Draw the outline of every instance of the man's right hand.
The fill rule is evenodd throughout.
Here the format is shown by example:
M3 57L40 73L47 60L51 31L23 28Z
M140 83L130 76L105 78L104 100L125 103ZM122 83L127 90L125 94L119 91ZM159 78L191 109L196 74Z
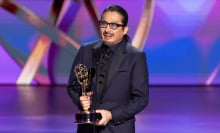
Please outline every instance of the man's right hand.
M84 111L88 111L92 103L92 101L91 97L93 94L93 92L88 92L86 96L80 96L80 103Z

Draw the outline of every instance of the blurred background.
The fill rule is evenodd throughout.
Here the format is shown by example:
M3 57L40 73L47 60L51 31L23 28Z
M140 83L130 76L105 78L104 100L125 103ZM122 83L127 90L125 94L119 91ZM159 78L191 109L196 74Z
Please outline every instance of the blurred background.
M73 124L74 120L74 114L79 112L78 108L73 104L66 91L66 87L72 64L78 50L81 46L99 39L98 21L102 12L105 7L111 4L118 4L126 9L129 15L129 29L128 34L131 38L133 45L146 53L149 72L150 91L149 103L147 107L136 116L136 133L219 133L220 114L220 53L220 15L219 11L220 7L220 0L0 0L0 113L0 132L9 133L15 132L18 133L46 133L50 132L71 133L75 132L78 124Z
M0 0L0 84L27 84L33 85L44 84L48 85L53 84L67 84L71 66L79 46L100 39L96 25L101 13L106 6L110 4L119 4L127 10L129 15L129 30L128 34L133 40L136 34L142 33L136 30L141 27L140 22L149 24L142 38L141 49L146 52L149 71L149 79L151 85L220 85L220 24L220 14L218 13L220 8L220 1L214 0L179 0L158 0L154 1L150 0L115 0L81 0L66 0L62 1L44 0L18 0L14 1ZM148 18L144 21L143 13L146 13L146 9L148 12ZM146 1L151 4L146 5Z

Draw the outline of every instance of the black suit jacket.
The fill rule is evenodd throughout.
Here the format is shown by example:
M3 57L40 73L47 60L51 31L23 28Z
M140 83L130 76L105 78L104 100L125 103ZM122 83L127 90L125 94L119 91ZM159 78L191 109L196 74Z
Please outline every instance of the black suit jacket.
M108 75L107 84L104 90L103 97L99 100L97 100L95 92L93 98L93 103L92 107L96 109L103 109L111 111L112 115L112 119L106 127L96 127L96 132L107 133L135 133L135 128L134 124L135 120L135 115L145 108L148 103L149 95L148 72L145 53L140 51L132 46L129 41L121 45L118 49L112 60ZM69 79L69 85L76 85L74 71L73 73L74 66L80 63L85 65L89 68L96 68L96 65L99 61L99 57L101 49L103 43L100 39L99 41L86 45L82 46L79 51L73 63L72 68ZM79 102L80 89L76 87L68 87L68 92L71 97L73 102L81 109ZM78 133L87 133L93 132L93 125L78 125ZM94 76L92 80L91 87L94 92L96 91L95 87L96 81L95 82L96 76Z

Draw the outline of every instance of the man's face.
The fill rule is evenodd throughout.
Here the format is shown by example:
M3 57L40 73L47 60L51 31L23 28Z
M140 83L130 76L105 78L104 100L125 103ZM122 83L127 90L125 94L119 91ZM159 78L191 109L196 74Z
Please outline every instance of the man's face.
M116 24L123 25L122 21L122 17L119 13L115 12L107 11L109 12L105 12L102 17L101 21L105 23L110 23L112 24L107 24L107 27L101 27L100 25L100 32L102 40L104 41L106 45L111 46L112 46L116 44L122 40L124 35L127 33L128 29L128 27L119 26L115 29L116 28L112 29L111 26L112 25Z

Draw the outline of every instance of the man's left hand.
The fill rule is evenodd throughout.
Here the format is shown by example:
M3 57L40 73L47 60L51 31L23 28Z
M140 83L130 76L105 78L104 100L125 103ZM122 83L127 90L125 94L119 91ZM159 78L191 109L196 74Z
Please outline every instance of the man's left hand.
M106 126L111 119L112 121L112 115L110 111L106 110L96 110L97 113L101 113L102 119L97 122L96 125L99 126Z

